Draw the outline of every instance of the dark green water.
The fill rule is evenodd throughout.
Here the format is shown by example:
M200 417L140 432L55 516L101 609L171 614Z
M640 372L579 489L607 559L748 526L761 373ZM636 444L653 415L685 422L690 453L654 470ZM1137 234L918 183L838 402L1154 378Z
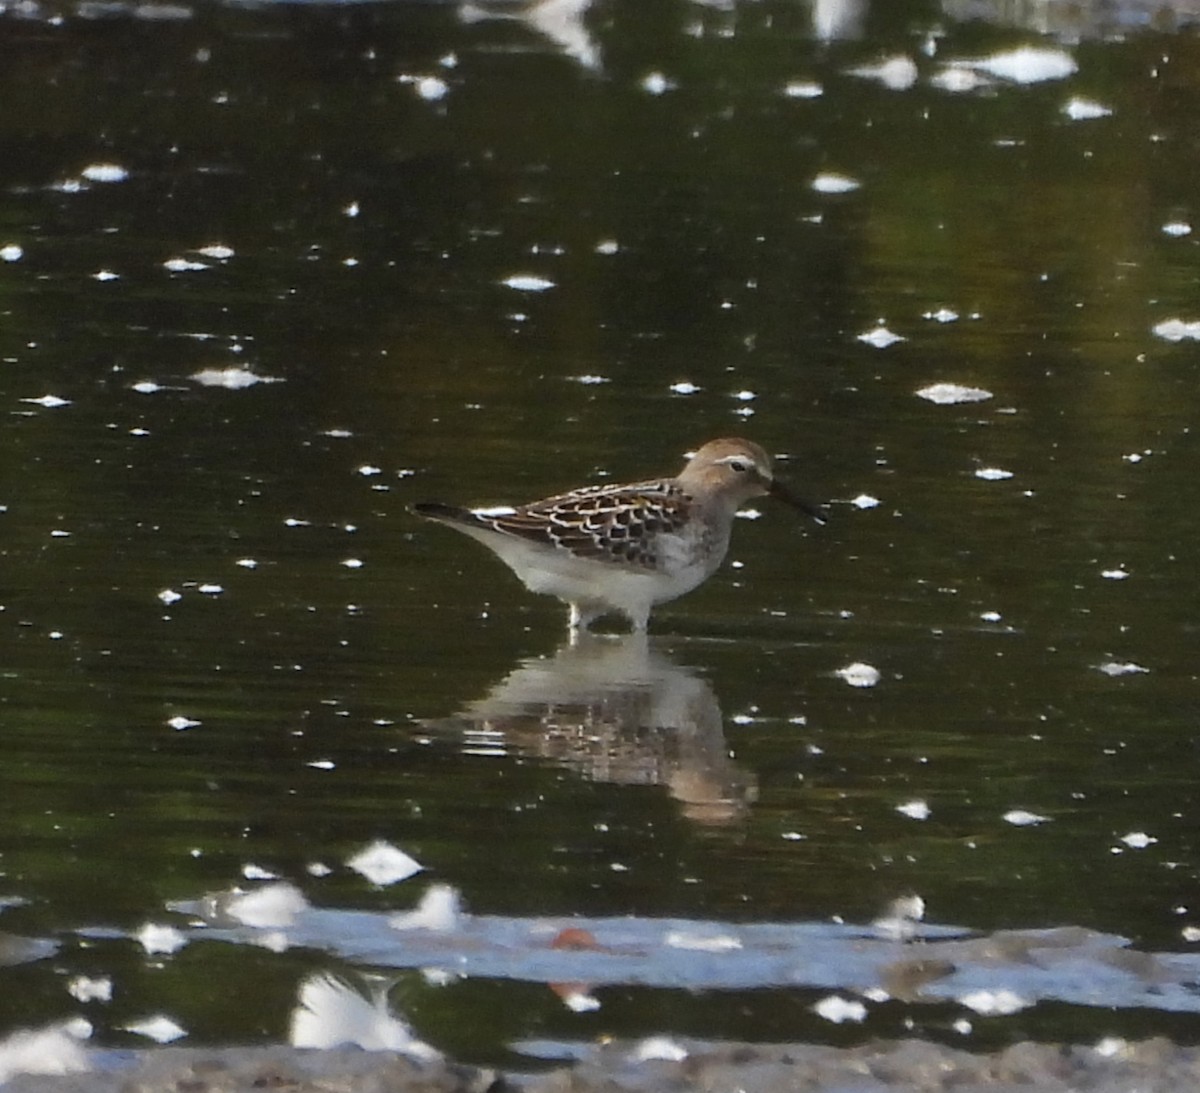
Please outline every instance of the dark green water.
M375 838L402 847L481 914L870 922L896 895L922 895L929 921L980 930L1073 925L1114 932L1154 951L1185 949L1197 905L1197 345L1157 324L1197 321L1200 39L1189 27L1078 26L1044 38L990 7L880 3L840 37L822 41L807 4L778 1L713 5L597 0L565 47L519 19L464 20L451 4L187 6L166 20L129 7L8 10L0 21L0 399L0 889L3 930L60 943L58 956L0 971L0 1031L85 1011L106 1043L138 1015L167 1011L200 1043L283 1038L299 975L328 963L320 952L199 943L156 959L128 938L81 939L171 919L165 904L238 884L248 863L293 881L315 905L375 911L410 908L425 882L375 888L344 863ZM666 685L690 696L681 741L619 712L547 726L542 707L487 709L496 687L565 642L564 609L527 594L474 544L407 515L411 501L517 502L593 480L671 472L697 443L727 433L754 437L806 495L833 503L825 529L763 504L763 519L738 523L729 567L698 592L655 613L651 647ZM812 997L778 989L738 996L627 989L591 1018L567 1014L541 985L484 981L399 991L428 1040L470 1056L534 1034L689 1031L715 1036L792 1036ZM1000 1038L1196 1032L1192 1019L1047 1006L995 1024ZM1034 45L1078 66L1061 78L945 90L948 63ZM894 89L849 70L902 55L915 64L910 85ZM65 983L79 973L113 977L113 1005L76 1004ZM939 406L915 394L934 382L980 387L987 400ZM240 369L274 381L233 389L198 382L203 370ZM858 661L880 670L878 686L856 690L833 673ZM462 743L482 704L495 747ZM904 339L882 349L860 338L882 325ZM843 194L812 187L831 173L859 184ZM1030 827L1003 819L1016 808L1047 818ZM808 1015L805 1034L846 1036ZM924 821L895 811L916 800L929 805ZM866 1031L902 1032L890 1016Z

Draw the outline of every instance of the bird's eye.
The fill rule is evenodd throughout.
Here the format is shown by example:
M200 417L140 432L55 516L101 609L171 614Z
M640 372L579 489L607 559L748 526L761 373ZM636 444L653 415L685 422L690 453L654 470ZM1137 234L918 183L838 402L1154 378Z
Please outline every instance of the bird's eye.
M750 470L750 464L740 459L732 459L727 463L735 472L744 473Z

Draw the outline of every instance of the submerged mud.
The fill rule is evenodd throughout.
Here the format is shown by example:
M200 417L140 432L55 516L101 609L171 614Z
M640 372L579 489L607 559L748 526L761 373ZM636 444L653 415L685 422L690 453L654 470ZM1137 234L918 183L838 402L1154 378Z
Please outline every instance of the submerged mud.
M439 1060L416 1060L400 1054L348 1048L320 1051L281 1047L212 1049L167 1048L114 1055L102 1067L65 1075L16 1075L5 1086L6 1093L237 1093L271 1089L302 1093L568 1093L671 1093L683 1090L758 1093L943 1093L1038 1091L1042 1093L1164 1093L1200 1088L1200 1050L1157 1038L1139 1042L1108 1041L1096 1046L1020 1043L992 1054L974 1054L916 1040L875 1042L847 1049L813 1045L675 1045L688 1053L680 1059L645 1058L644 1046L611 1043L595 1049L577 1063L534 1075L509 1073Z

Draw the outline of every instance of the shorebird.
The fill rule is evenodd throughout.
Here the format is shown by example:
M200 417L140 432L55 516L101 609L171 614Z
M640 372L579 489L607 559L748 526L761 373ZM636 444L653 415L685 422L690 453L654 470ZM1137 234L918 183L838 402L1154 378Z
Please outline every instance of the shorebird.
M587 486L517 507L469 509L434 502L415 504L412 511L477 539L499 557L532 592L554 595L568 604L570 630L586 629L598 616L615 613L625 616L636 631L646 630L652 607L690 592L716 572L727 553L734 514L747 500L766 495L778 497L824 524L822 510L798 498L773 477L770 457L759 445L741 438L712 440L693 454L678 475L621 485L609 484Z

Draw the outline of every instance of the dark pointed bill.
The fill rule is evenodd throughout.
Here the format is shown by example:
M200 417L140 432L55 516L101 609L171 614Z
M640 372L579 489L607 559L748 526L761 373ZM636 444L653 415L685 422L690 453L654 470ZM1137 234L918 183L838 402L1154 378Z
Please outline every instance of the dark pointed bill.
M828 516L824 508L799 497L780 481L773 479L768 488L769 495L786 503L809 516L817 523L823 525L828 522Z

